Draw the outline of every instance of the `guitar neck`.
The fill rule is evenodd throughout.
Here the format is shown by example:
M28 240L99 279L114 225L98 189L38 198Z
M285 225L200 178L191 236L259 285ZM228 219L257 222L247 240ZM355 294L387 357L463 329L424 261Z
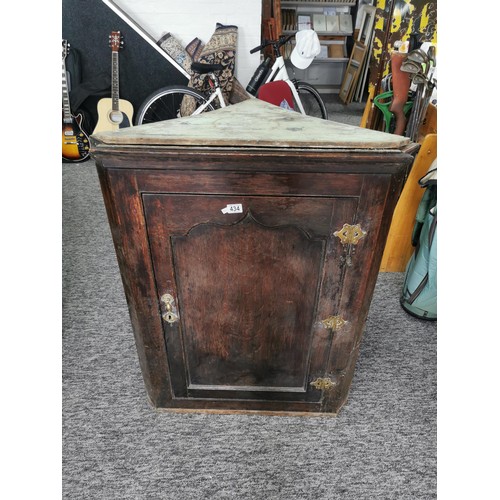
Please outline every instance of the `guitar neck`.
M114 111L119 111L119 71L118 52L112 52L112 78L111 87L112 109Z
M67 75L65 63L65 60L63 60L62 65L62 96L63 118L64 123L72 123L72 117L70 105L69 92L67 82Z

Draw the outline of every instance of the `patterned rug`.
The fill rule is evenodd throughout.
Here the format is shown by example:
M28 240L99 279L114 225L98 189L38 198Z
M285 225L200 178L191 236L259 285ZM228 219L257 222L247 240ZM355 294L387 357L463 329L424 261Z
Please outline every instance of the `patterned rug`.
M238 27L231 25L227 26L217 23L216 29L208 42L203 48L197 62L208 64L221 64L224 68L217 75L225 101L229 103L229 96L233 87L233 82L237 41ZM211 89L205 75L195 73L191 78L188 86L205 94L209 94ZM190 115L195 110L195 105L192 99L184 99L181 109L182 116ZM216 107L220 106L216 101Z

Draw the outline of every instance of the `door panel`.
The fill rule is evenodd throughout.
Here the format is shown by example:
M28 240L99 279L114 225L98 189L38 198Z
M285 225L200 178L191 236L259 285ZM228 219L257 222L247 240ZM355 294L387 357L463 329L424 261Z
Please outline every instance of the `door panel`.
M354 216L357 200L350 198L333 198L250 196L228 196L143 194L143 202L159 298L166 293L173 295L179 319L175 323L163 322L172 389L176 397L212 398L238 398L264 400L318 401L322 393L310 387L311 379L324 373L332 337L321 325L317 309L333 312L338 308L342 273L337 261L342 248L331 233ZM335 284L324 275L334 276Z
M188 372L189 387L202 385L265 390L278 387L300 389L304 388L312 321L325 241L310 238L302 230L288 226L269 227L261 225L250 213L234 225L201 224L195 227L185 236L172 236L173 257L175 264L179 306L183 313L183 333Z

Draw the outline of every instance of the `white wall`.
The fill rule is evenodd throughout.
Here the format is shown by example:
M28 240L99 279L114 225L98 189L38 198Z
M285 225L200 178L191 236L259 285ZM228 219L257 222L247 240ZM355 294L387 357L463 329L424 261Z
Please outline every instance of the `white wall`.
M259 63L259 54L249 54L250 49L260 44L261 20L262 0L114 0L115 4L128 14L131 18L157 41L165 32L171 32L184 46L197 36L206 44L215 30L216 23L238 25L238 39L235 75L245 88Z

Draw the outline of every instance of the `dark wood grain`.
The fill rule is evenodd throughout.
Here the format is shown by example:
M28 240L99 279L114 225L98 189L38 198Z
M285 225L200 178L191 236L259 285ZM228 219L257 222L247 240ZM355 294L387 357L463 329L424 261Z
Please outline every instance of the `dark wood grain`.
M263 226L249 211L243 220L231 226L209 224L197 225L184 236L173 237L174 262L179 271L177 278L179 301L184 312L184 336L188 361L189 385L230 386L264 387L300 388L304 386L311 324L313 315L324 242L312 239L296 228L287 226L275 227Z
M154 405L161 406L173 397L170 385L163 382L168 379L169 372L156 294L151 293L155 288L152 264L149 256L148 239L142 209L142 204L135 181L135 176L126 175L118 171L106 171L98 161L97 167L107 213L130 315L140 364L149 398Z

